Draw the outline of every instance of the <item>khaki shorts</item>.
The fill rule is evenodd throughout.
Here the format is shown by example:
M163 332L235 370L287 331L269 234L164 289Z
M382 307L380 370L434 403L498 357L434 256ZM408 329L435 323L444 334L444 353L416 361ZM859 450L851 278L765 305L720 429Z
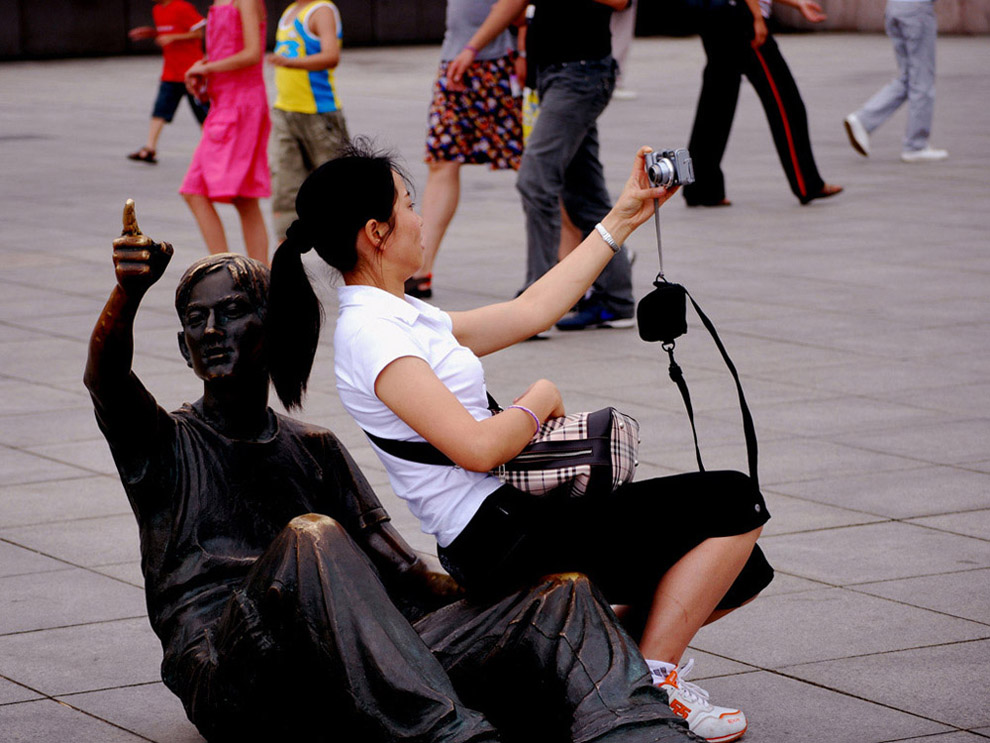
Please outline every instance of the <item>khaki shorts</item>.
M272 129L269 152L272 172L272 209L276 216L276 228L281 235L295 217L295 198L300 185L315 168L336 156L349 141L345 120L342 111L311 114L272 109ZM286 215L285 225L278 224L280 214Z

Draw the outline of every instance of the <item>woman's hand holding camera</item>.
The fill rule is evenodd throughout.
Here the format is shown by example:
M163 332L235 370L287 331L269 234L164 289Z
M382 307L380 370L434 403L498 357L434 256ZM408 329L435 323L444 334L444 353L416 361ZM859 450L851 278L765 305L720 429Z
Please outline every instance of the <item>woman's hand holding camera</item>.
M645 154L653 151L651 147L643 146L637 152L631 173L618 199L609 214L602 220L602 224L619 244L623 243L632 232L651 217L654 211L654 200L660 206L676 192L678 188L651 187L645 168Z

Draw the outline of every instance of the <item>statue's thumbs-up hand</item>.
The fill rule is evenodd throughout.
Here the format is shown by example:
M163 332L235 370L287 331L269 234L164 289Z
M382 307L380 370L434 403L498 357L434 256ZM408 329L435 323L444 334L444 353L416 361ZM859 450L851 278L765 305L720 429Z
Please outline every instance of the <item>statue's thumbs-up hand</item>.
M161 277L173 254L173 247L168 243L156 243L141 232L136 219L134 200L128 199L125 203L123 213L123 228L120 237L113 241L113 258L118 284L127 291L144 292Z

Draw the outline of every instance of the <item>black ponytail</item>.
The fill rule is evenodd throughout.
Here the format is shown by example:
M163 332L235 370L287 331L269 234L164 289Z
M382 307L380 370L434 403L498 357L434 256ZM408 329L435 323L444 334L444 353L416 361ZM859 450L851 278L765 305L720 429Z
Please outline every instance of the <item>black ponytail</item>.
M269 371L277 395L287 410L299 407L311 372L324 315L322 306L313 289L300 256L311 248L310 241L305 238L300 224L297 219L287 231L287 237L275 252L271 267L271 283L266 321L267 346L269 353Z
M392 171L405 177L390 155L374 151L368 140L357 139L339 156L318 167L302 184L296 198L297 220L290 226L285 240L275 252L272 263L267 327L270 373L277 395L287 410L300 406L311 372L323 319L323 310L302 264L301 255L312 247L326 263L345 274L357 266L357 236L370 219L393 226L396 194Z

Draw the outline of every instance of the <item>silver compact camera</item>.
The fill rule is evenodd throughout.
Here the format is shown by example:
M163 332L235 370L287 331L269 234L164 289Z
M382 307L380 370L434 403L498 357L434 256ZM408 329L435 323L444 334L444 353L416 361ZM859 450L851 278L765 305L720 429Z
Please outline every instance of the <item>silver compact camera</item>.
M645 158L645 170L652 186L669 188L674 186L691 184L695 182L693 163L688 150L684 148L646 153Z

